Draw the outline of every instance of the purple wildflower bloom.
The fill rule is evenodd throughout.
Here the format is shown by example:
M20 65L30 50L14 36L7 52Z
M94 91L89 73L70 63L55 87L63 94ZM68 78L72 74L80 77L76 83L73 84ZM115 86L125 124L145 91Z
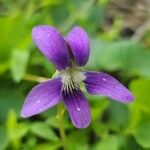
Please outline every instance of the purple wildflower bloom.
M90 51L89 40L87 33L80 27L76 26L70 31L66 37L62 36L57 29L51 26L44 25L40 25L33 28L32 33L32 37L34 42L47 59L53 63L59 72L57 76L52 79L39 84L32 89L27 96L21 112L21 116L25 118L38 114L48 109L62 101L64 102L65 106L69 113L71 120L75 127L80 128L85 128L89 126L91 119L90 109L86 98L80 89L80 84L82 81L85 85L87 92L93 95L100 95L107 96L116 101L124 103L131 102L134 98L131 92L118 81L114 78L107 74L100 72L84 71L82 68L88 61Z

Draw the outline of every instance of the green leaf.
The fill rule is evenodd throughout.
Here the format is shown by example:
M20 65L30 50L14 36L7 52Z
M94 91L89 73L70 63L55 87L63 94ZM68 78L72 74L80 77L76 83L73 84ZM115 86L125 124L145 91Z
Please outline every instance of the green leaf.
M138 144L139 144L145 148L150 148L150 117L149 120L146 121L141 123L136 130L136 133L135 131L134 136Z
M61 3L61 1L57 0L50 1L48 0L43 0L45 1L40 1L40 7L44 7L49 6L57 5Z
M10 111L8 116L6 124L7 128L8 136L11 141L13 141L17 139L21 139L27 132L29 128L29 126L27 124L23 123L18 123L16 114L13 110L11 111Z
M105 7L109 4L110 0L98 0L99 4Z
M92 121L92 124L91 125L93 129L96 134L97 135L101 137L101 138L106 137L109 131L107 130L109 130L107 126L103 123L100 122L100 120L95 120L97 121Z
M0 105L1 103L0 108L0 121L4 123L8 115L8 112L11 110L15 110L15 112L16 112L18 116L20 116L20 112L23 102L24 98L22 93L20 89L18 91L17 87L16 89L13 89L13 87L11 88L6 88L0 89Z
M133 134L133 135L138 143L139 144L145 148L150 148L150 120L150 100L149 102L150 96L149 92L150 90L150 80L146 79L139 79L131 82L131 88L135 96L135 100L130 106L131 115L129 127L128 132Z
M0 72L1 74L7 71L11 66L12 65L10 61L11 61L12 58L10 57L15 57L11 54L16 50L13 49L28 49L31 41L30 35L31 29L29 26L32 22L28 23L28 27L27 24L27 20L26 15L21 15L21 13L16 14L18 13L15 12L19 10L18 9L14 9L16 10L12 13L12 11L9 15L2 17L0 17L0 25L1 31L0 42L1 40L0 49ZM10 3L11 8L13 8L13 7ZM10 25L11 23L11 27L10 29ZM16 64L19 65L21 64Z
M107 32L103 32L100 37L105 40L109 41L113 41L114 39L118 39L122 26L122 20L118 17L116 17L113 22L112 26Z
M71 132L67 138L67 140L66 149L71 150L87 150L88 148L87 142L88 138L87 134L88 136L88 134L86 129L82 129L82 131L78 130L73 130L75 131Z
M98 39L95 39L91 41L91 54L90 59L88 63L87 68L100 69L106 69L110 71L117 70L121 70L126 72L126 74L135 75L140 75L149 77L150 75L150 68L149 70L150 62L150 51L149 51L141 46L137 43L133 41L126 40L122 40L114 42L105 42Z
M2 74L6 72L9 68L9 61L8 60L5 62L0 62L0 74Z
M28 51L24 51L16 49L13 51L13 52L11 60L11 71L13 79L17 82L19 82L22 78L24 75L26 71L27 64L29 56L29 52Z
M55 150L59 149L60 145L61 147L60 143L56 142L58 143L49 143L51 144L45 143L39 144L34 147L34 150Z
M5 129L2 127L0 127L0 150L5 150L9 143L8 140Z
M139 80L135 80L131 82L130 86L132 91L133 91L135 98L134 102L133 102L129 105L130 107L131 116L130 119L129 132L135 133L134 132L139 123L143 121L148 119L150 115L150 100L149 102L150 96L149 92L150 90L150 80L146 79L137 79Z
M56 136L54 132L46 123L40 122L35 122L37 123L33 123L31 126L31 130L30 128L31 132L40 137L48 140L58 141L58 137Z
M97 144L93 147L93 150L118 150L119 143L118 140L116 136L109 136L103 139Z
M87 95L87 99L90 100L91 112L93 122L95 120L99 120L101 117L105 109L108 107L109 103L108 99L104 97L91 95Z
M134 138L135 137L122 135L118 134L120 135L117 134L116 136L118 140L119 144L119 146L118 150L144 150L140 148L142 147L138 145L135 140Z
M21 139L26 135L29 128L29 126L28 125L24 123L20 123L17 121L17 117L15 112L12 109L9 113L6 123L6 131L8 139L10 144L13 149L19 149L19 148L21 145Z
M127 105L122 104L117 102L112 102L110 106L108 108L108 125L109 129L111 129L117 131L123 130L128 126L129 120L129 110L127 106Z

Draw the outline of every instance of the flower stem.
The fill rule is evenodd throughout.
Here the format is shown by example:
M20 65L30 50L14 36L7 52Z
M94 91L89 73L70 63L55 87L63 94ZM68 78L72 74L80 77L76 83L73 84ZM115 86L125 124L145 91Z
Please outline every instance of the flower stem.
M48 78L43 77L30 74L25 74L23 78L23 80L26 80L36 82L43 82L48 80Z
M58 127L60 135L62 142L63 148L66 149L65 146L66 148L66 139L65 130L63 117L65 110L62 104L58 104L60 105L57 105L57 117L56 117L58 121Z
M66 146L66 139L65 130L63 117L65 110L62 104L58 104L60 105L57 105L57 114L56 118L58 122L58 128L60 135L62 143L64 150L67 148L65 148ZM23 80L25 80L35 82L43 82L49 80L48 78L43 77L30 74L25 74L23 78ZM56 74L54 75L57 75L57 71Z

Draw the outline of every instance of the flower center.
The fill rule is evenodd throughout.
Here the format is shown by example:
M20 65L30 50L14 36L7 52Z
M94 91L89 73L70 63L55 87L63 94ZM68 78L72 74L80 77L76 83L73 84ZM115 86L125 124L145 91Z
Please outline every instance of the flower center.
M80 69L81 68L71 67L67 69L62 71L61 73L60 71L60 74L62 78L62 85L63 83L62 87L62 91L66 93L70 93L71 91L71 93L75 90L79 90L80 85L79 87L79 85L81 81L85 80L85 78L86 78L84 74Z

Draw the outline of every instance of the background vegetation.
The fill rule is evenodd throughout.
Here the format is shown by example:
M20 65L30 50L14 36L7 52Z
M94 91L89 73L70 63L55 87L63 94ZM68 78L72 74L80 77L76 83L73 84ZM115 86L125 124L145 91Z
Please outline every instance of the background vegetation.
M0 0L0 150L53 150L57 149L76 150L146 150L150 149L150 0L29 0ZM114 76L130 89L134 94L136 98L134 102L127 105L112 101L107 98L87 95L92 111L92 124L86 129L81 130L74 128L70 121L67 113L65 111L63 123L59 118L56 107L55 107L40 115L27 119L21 119L20 114L21 108L25 97L32 87L37 84L38 76L48 77L50 78L55 71L53 67L42 55L33 44L31 37L31 31L34 25L47 24L55 26L60 30L62 34L66 34L73 26L78 25L82 26L89 34L91 41L91 56L86 68L94 70L104 71ZM62 139L59 132L60 126L59 122L62 122L66 136Z

